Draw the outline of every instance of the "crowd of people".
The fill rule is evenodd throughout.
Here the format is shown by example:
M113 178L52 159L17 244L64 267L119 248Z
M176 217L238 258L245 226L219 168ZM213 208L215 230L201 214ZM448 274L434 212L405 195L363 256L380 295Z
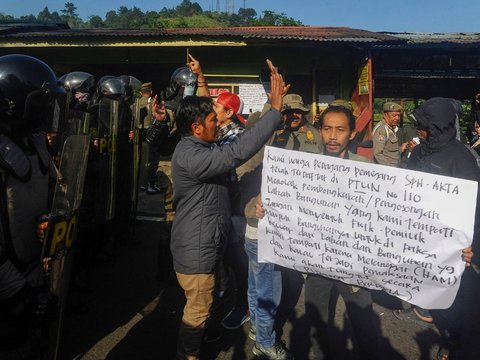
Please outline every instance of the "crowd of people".
M252 113L246 120L242 115L242 100L236 93L224 92L213 101L199 61L189 54L189 63L173 72L170 87L154 95L152 82L142 82L131 76L105 76L97 82L91 74L73 71L58 80L50 68L38 59L22 55L0 56L0 70L8 76L0 78L0 176L2 210L0 224L0 350L16 349L36 336L38 344L30 344L24 359L45 350L41 324L47 322L44 290L49 287L47 259L42 262L42 244L45 240L45 217L49 212L63 142L69 135L91 135L75 257L70 286L73 291L88 285L89 264L96 255L95 261L107 261L114 257L119 242L134 241L131 228L134 223L136 191L144 191L148 195L164 194L166 235L159 239L157 279L179 285L187 298L178 335L176 359L199 359L201 343L219 340L222 328L237 329L250 320L249 338L254 341L253 354L260 358L285 360L294 358L282 339L282 316L279 311L286 287L304 288L306 317L310 331L311 357L315 359L332 359L331 304L334 294L340 294L345 303L359 359L383 359L379 344L381 330L374 314L371 290L318 275L301 273L258 261L258 223L265 215L261 194L263 154L267 146L420 171L476 181L480 180L479 159L480 109L472 124L469 145L460 141L458 124L462 108L458 100L432 97L409 114L410 124L399 127L405 109L394 101L383 104L383 119L374 127L372 135L373 160L356 154L358 142L353 104L346 100L334 100L314 121L308 116L310 109L299 94L292 93L274 64L267 59L270 75L270 93L262 112ZM478 328L476 324L479 296L478 253L478 217L476 213L473 245L462 252L466 267L457 297L449 309L424 309L417 307L394 310L397 318L437 327L442 338L438 360L478 359ZM231 311L221 316L215 312L227 293L234 298ZM50 109L65 99L65 121L57 119L59 112ZM90 248L94 242L100 250L92 254ZM479 110L480 94L475 100ZM31 312L38 316L33 322Z

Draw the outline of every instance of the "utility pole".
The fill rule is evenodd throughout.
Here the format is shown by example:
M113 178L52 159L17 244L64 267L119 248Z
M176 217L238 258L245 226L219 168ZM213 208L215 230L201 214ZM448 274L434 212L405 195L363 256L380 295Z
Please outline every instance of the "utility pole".
M219 14L220 10L220 0L217 0L216 3L216 12L218 12Z
M232 14L236 11L235 10L234 0L226 0L226 13L231 15Z

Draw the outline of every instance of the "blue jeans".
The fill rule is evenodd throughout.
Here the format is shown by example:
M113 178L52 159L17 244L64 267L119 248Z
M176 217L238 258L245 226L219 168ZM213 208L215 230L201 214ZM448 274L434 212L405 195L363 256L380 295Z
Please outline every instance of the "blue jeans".
M249 261L248 286L248 300L250 312L251 322L256 331L256 342L263 347L272 347L276 342L277 335L274 326L278 307L280 302L282 289L281 272L275 268L275 264L265 263L258 263L257 248L257 241L245 238L245 248Z

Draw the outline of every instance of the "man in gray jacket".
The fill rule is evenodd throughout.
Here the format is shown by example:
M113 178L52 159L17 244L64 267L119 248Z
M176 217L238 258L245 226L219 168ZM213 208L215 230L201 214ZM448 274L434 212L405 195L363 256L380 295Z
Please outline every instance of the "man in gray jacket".
M215 146L217 121L211 99L206 97L187 97L182 100L176 114L177 125L182 138L175 150L172 160L172 169L174 193L173 204L176 210L176 214L173 224L171 246L175 271L180 285L184 290L187 301L185 306L180 329L177 351L177 359L198 359L202 336L212 306L215 281L214 270L222 256L230 225L230 208L228 190L226 183L226 173L236 168L256 153L282 123L280 111L282 104L283 79L271 62L267 60L271 73L271 100L272 108L254 127L232 142L221 147Z

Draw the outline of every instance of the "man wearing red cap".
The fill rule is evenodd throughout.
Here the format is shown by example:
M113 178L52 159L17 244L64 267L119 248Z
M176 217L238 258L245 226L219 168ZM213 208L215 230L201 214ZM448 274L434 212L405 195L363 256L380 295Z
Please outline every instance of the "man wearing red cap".
M243 103L238 95L228 92L226 92L219 95L214 105L214 109L217 115L218 137L221 146L224 140L230 142L238 135L244 131L244 125L246 124L246 120L240 115L243 107ZM229 141L227 139L233 136L233 138Z

